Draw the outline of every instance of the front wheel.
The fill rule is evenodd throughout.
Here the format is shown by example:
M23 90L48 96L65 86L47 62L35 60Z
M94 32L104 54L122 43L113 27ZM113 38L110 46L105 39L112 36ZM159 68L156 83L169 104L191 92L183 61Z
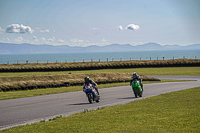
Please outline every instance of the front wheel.
M88 96L88 99L89 103L92 103L93 99L92 101L92 98L90 94L86 95Z
M137 91L135 90L133 90L135 95L135 98L137 98Z

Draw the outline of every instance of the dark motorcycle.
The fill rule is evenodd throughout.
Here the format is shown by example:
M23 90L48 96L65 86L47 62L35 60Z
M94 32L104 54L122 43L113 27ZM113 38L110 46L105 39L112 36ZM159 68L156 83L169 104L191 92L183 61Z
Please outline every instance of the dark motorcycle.
M100 97L97 92L93 87L92 84L87 84L89 85L85 85L83 90L86 94L86 95L88 98L89 103L93 103L94 101L99 102L100 101Z

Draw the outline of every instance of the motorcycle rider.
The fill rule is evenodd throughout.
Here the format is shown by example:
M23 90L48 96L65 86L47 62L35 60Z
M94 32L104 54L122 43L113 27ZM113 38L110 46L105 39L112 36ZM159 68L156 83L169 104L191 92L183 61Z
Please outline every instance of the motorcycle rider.
M83 88L84 88L85 85L92 84L93 88L96 90L98 95L99 95L99 91L98 90L97 85L94 81L89 79L89 77L85 77L84 80L85 80Z
M138 80L143 91L143 87L142 80L139 75L138 76L136 72L134 72L132 78L131 76L130 86L131 86L133 81L136 79Z

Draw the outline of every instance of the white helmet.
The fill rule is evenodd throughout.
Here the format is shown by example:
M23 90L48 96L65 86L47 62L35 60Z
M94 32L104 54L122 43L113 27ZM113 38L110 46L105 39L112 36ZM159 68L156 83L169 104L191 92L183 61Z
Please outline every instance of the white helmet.
M133 78L136 78L137 77L137 73L135 71L133 74Z

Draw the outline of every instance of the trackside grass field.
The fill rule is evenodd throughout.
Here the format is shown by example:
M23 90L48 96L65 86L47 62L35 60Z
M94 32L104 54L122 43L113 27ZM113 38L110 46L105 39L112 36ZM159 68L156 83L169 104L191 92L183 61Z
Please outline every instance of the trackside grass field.
M140 132L144 133L149 132L174 132L178 133L187 132L193 132L197 133L200 129L200 91L200 86L195 88L168 93L140 100L135 101L127 104L121 105L117 105L109 107L103 107L97 110L87 111L87 109L83 112L74 114L67 117L57 117L48 121L41 121L37 123L12 128L0 131L3 133L13 133L11 132L25 133L29 132L30 133L47 132L45 133L54 132L111 132L128 132L126 133L135 132Z
M132 72L136 72L140 74L147 75L200 75L200 67L163 67L161 68L138 68L116 69L104 69L96 70L74 71L70 72L72 71L44 72L26 72L4 73L0 73L0 85L4 88L7 86L11 86L18 85L16 86L27 85L25 86L31 85L35 85L37 82L45 84L51 83L55 83L66 82L66 80L74 81L72 80L77 79L82 83L85 76L92 75L97 75L101 74L103 80L121 78L121 79L125 79L119 74L126 76L126 80L131 78L132 74ZM65 92L78 91L82 90L82 86L71 86L69 87L51 88L41 89L37 89L20 91L16 91L0 92L0 100L10 99L17 98L33 96L50 94L61 93ZM107 84L103 85L103 84L99 85L100 88L104 88L111 87L128 85L129 83L125 82L127 83L117 83ZM92 79L96 82L98 77L99 76L94 76L96 77L89 77ZM65 78L68 76L71 75L69 79ZM168 82L173 80L168 80L164 82ZM151 81L148 83L152 83Z
M47 88L50 86L67 86L67 84L80 84L84 82L84 76L88 76L96 82L102 82L130 80L130 76L131 77L133 72L137 72L138 74L147 75L200 75L200 67L163 67L161 68L140 68L118 69L108 69L92 70L78 71L74 71L48 72L21 72L9 73L0 73L0 90L6 91L9 90L19 90L24 88L26 90L29 88ZM143 79L144 81L144 77L140 77Z
M140 74L147 75L200 75L200 67L156 67L154 68L134 68L116 69L107 69L91 70L73 71L60 71L52 72L54 71L44 72L0 72L0 77L13 77L30 76L39 76L48 75L52 76L61 75L66 75L70 73L73 75L80 74L85 74L85 75L93 73L131 73L136 72Z

